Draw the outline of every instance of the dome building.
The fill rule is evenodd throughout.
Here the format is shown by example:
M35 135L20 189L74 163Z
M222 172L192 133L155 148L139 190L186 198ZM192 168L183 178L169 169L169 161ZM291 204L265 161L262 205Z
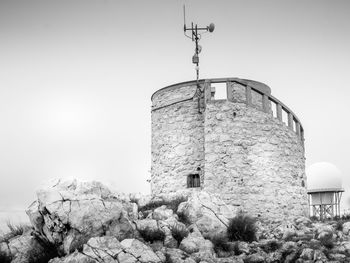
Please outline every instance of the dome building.
M334 165L330 163L324 162L320 162L312 165L306 170L307 180L307 186L309 199L310 212L310 216L316 216L322 220L326 218L332 218L336 216L340 216L340 204L342 193L344 190L342 186L342 178L340 170Z

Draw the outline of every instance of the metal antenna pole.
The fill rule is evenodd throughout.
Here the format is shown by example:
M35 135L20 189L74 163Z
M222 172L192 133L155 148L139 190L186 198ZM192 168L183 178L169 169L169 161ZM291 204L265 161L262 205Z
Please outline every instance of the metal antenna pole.
M192 21L191 26L191 28L187 28L186 24L185 13L185 5L183 6L184 18L184 32L185 36L192 39L192 41L195 41L195 53L193 57L192 58L192 63L196 64L196 68L195 66L196 72L196 94L198 98L198 112L201 113L200 108L200 101L202 93L201 86L200 88L199 81L199 54L201 51L201 47L198 43L201 35L197 31L213 32L216 26L212 23L208 26L204 28L197 27L197 23L194 28L193 23ZM186 34L187 31L191 30L191 37L187 35Z

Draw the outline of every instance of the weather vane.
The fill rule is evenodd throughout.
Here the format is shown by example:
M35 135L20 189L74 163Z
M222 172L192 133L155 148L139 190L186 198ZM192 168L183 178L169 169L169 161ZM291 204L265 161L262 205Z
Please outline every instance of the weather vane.
M184 35L189 38L193 41L195 42L195 53L192 58L192 63L196 64L196 74L197 92L201 92L201 90L199 84L199 53L201 52L202 48L198 43L201 38L201 32L205 33L209 32L211 33L214 31L215 27L214 23L210 23L210 25L206 27L198 27L198 25L191 22L191 27L187 27L186 25L185 6L184 4L183 8L184 18ZM191 31L191 36L187 35L186 33L187 31ZM198 96L198 105L200 102L200 96ZM199 106L197 110L200 110Z

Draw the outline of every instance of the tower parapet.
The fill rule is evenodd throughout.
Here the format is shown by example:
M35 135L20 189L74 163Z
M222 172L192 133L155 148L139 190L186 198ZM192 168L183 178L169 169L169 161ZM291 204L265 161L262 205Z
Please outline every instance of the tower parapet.
M200 89L197 88L196 81L183 82L160 89L152 95L152 166L151 185L153 194L173 192L184 189L206 191L219 194L229 204L238 206L243 210L257 216L277 218L306 215L308 206L306 188L304 146L304 130L298 118L287 106L271 95L271 89L266 85L256 81L234 78L200 80ZM225 84L225 98L217 100L215 86L219 86Z

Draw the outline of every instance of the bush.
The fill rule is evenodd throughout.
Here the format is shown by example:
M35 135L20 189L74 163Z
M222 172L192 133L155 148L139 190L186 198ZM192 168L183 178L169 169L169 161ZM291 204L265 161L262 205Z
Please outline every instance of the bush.
M231 245L228 240L227 236L226 236L223 234L216 234L209 238L213 244L214 245L214 249L216 253L220 250L222 251L229 252L231 249Z
M230 241L242 241L251 242L255 240L256 238L256 232L257 230L255 224L256 220L250 216L240 213L235 217L230 220L229 225L227 229L227 236Z
M187 226L191 224L191 222L189 218L185 213L181 212L180 212L176 214L178 215L178 221L181 222Z
M335 227L336 230L338 231L342 231L343 229L343 221L339 220L341 221L337 221Z
M148 242L154 243L152 242L156 241L164 241L165 237L165 233L159 229L155 230L148 227L143 230L139 230L139 232L144 240Z
M281 244L276 240L269 240L269 241L261 246L262 249L267 253L273 252L280 248L281 246Z
M7 243L11 238L22 235L23 233L32 228L28 225L22 224L15 225L9 221L7 223L7 227L8 227L10 231L7 233L1 236L0 237L0 244L1 242L5 242ZM0 262L2 262L1 260Z
M177 241L179 245L183 239L188 236L189 233L187 229L183 225L179 224L173 224L175 225L171 226L171 231L172 235L176 241Z
M321 238L320 240L321 246L322 244L325 248L330 249L334 248L335 245L333 240L332 238L324 237L325 238Z

